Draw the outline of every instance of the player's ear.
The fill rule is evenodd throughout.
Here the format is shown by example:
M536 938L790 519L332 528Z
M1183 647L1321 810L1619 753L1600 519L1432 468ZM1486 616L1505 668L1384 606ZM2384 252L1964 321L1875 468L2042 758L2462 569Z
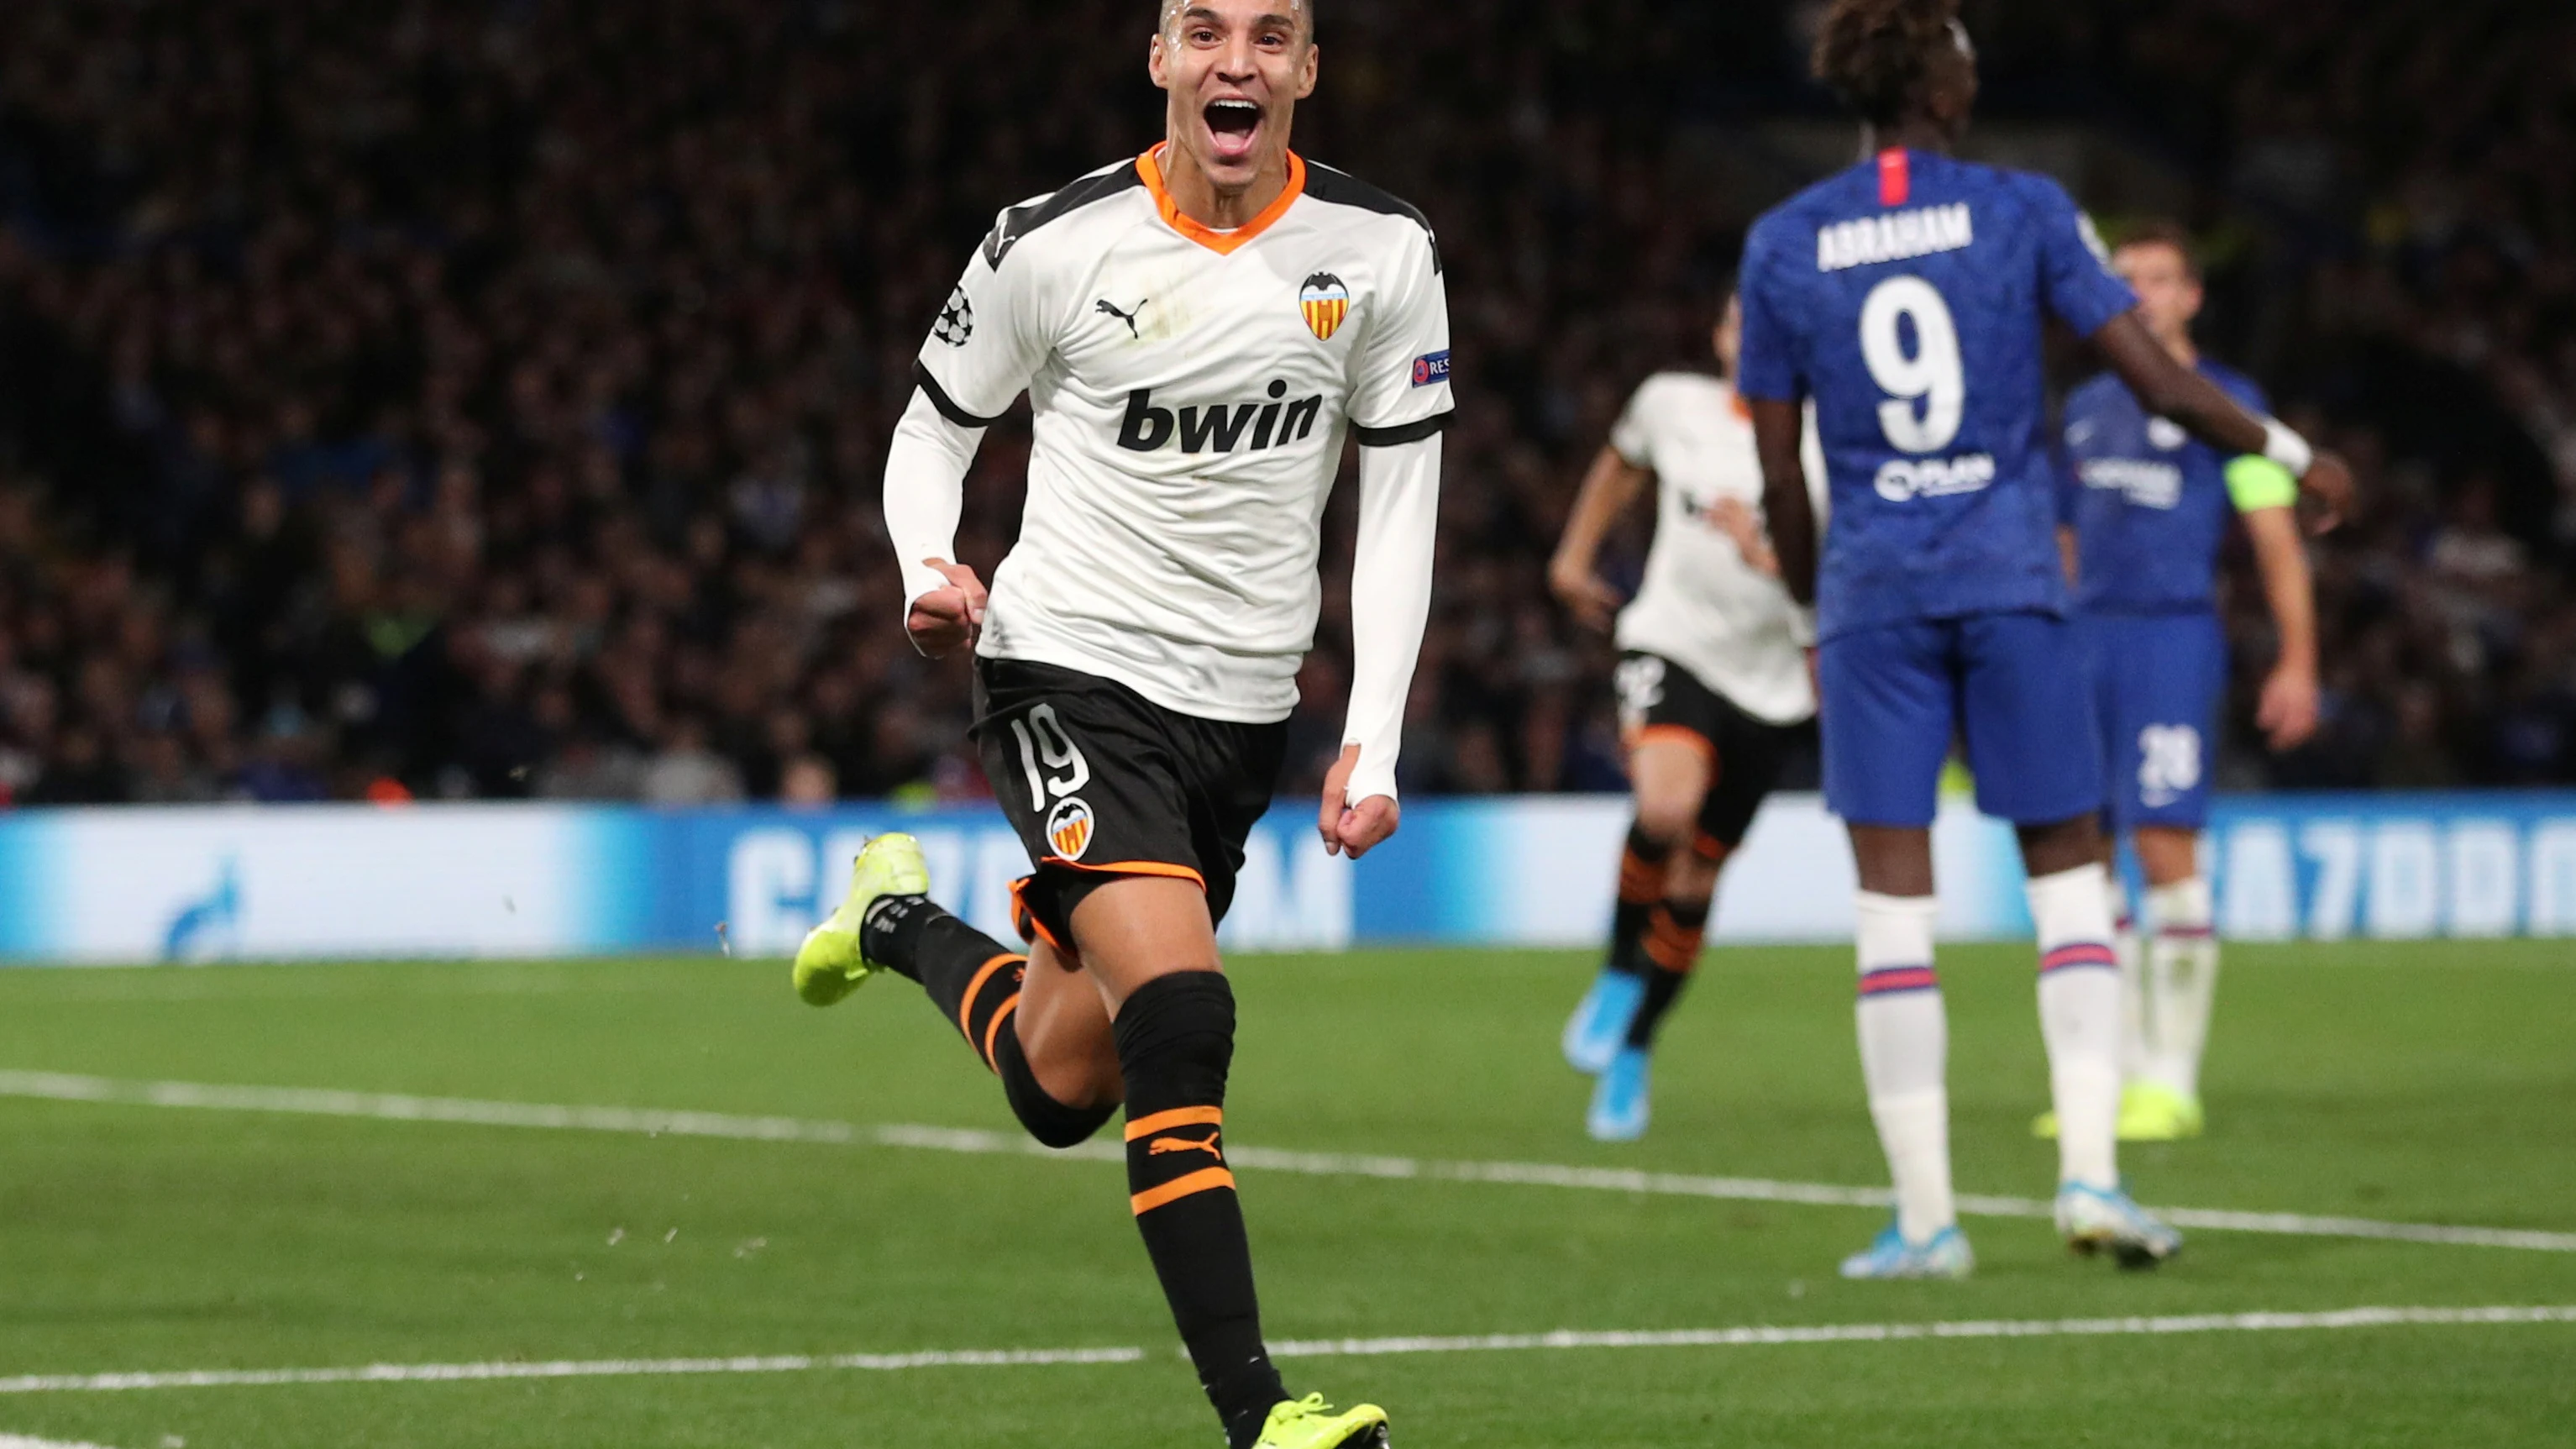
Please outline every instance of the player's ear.
M1300 70L1300 78L1296 99L1303 100L1311 96L1316 88L1319 72L1320 50L1318 45L1310 40L1306 46Z
M1153 37L1149 46L1148 72L1153 84L1159 89L1170 90L1165 34L1159 31Z

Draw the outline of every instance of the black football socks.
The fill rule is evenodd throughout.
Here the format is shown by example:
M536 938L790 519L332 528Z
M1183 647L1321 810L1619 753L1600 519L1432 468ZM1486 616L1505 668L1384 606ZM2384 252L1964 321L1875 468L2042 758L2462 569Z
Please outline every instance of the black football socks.
M1217 971L1192 971L1157 978L1128 997L1115 1020L1115 1036L1128 1099L1126 1135L1131 1208L1202 1386L1225 1426L1231 1449L1250 1449L1271 1408L1288 1396L1263 1344L1247 1237L1233 1178L1223 1152L1223 1104L1234 1041L1235 1005L1229 982Z
M1711 911L1709 902L1681 903L1662 901L1653 906L1640 954L1644 965L1645 990L1627 1033L1627 1045L1640 1049L1651 1049L1661 1022L1680 997L1696 966Z
M1643 950L1652 915L1664 898L1670 847L1653 840L1632 825L1623 852L1607 964L1610 969L1632 975L1647 976L1649 964Z
M862 922L862 949L869 962L887 967L917 982L985 1064L1000 1077L1012 1110L1034 1139L1050 1148L1067 1148L1088 1140L1116 1111L1116 1106L1071 1107L1052 1099L1038 1083L1011 1020L1019 1004L1027 957L1009 949L922 896L887 897L873 905Z

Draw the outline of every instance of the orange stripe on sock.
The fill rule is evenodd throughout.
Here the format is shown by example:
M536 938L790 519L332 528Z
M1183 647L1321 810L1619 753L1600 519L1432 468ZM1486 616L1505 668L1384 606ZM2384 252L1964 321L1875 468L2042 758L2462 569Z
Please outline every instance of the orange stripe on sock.
M1210 1168L1197 1171L1155 1188L1131 1196L1131 1209L1138 1216L1183 1198L1214 1190L1234 1190L1235 1181L1230 1171L1224 1168Z
M1006 964L1026 961L1027 957L1006 953L992 958L980 967L962 996L958 1016L959 1029L972 1042L974 1038L971 1020L974 1005L982 989L992 976ZM991 1054L987 1051L988 1062Z
M1021 997L1015 993L995 1014L985 1034L981 1050L989 1068L998 1073L995 1047L999 1031L1003 1023L1015 1013Z
M1192 1107L1163 1111L1129 1122L1125 1129L1125 1140L1132 1142L1166 1131L1189 1126L1222 1124L1223 1112L1222 1107Z
M1694 969L1704 938L1704 932L1685 929L1660 910L1653 918L1644 948L1650 960L1666 971L1680 973Z
M1651 862L1631 850L1623 854L1619 885L1619 896L1622 904L1645 904L1659 898L1664 889L1665 871L1661 862Z

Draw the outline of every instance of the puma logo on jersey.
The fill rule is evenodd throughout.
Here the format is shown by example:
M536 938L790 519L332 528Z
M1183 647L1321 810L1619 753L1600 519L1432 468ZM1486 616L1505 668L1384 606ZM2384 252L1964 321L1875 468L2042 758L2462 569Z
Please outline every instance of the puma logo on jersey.
M1133 309L1123 311L1106 299L1096 300L1096 313L1116 318L1126 324L1135 339L1141 340L1141 334L1137 320L1144 306L1148 304L1151 298L1138 301Z
M1155 1138L1149 1146L1149 1156L1155 1156L1188 1152L1204 1152L1221 1162L1225 1160L1219 1146L1221 1131L1202 1141L1168 1137Z
M1117 442L1121 449L1147 453L1158 451L1177 440L1184 454L1261 451L1305 440L1316 427L1325 399L1319 395L1286 403L1287 383L1275 380L1268 388L1269 401L1235 405L1185 406L1175 409L1154 406L1151 389L1132 390Z

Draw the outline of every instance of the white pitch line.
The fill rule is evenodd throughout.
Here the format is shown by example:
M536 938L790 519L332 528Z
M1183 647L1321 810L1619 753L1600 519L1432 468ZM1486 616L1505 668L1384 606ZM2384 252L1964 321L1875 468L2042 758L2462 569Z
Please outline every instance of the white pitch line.
M1293 1341L1270 1346L1273 1357L1367 1356L1508 1351L1776 1346L1965 1339L2005 1339L2338 1330L2370 1328L2576 1323L2576 1307L2514 1307L2447 1309L2373 1307L2313 1313L2259 1313L2039 1321L1969 1321L1615 1332L1560 1331L1542 1334Z
M1147 1357L1140 1347L1090 1349L949 1351L884 1354L746 1356L719 1358L531 1362L523 1361L412 1365L382 1364L340 1368L114 1373L91 1375L31 1376L0 1379L0 1395L77 1392L98 1393L176 1389L482 1381L800 1373L824 1371L899 1372L944 1367L1022 1367L1134 1363ZM13 1449L9 1441L0 1440L0 1449Z
M0 1433L0 1449L105 1449L105 1447L85 1442L57 1441L12 1434Z
M1123 1163L1124 1145L1102 1142L1055 1153L1023 1137L985 1131L699 1112L519 1103L330 1090L137 1081L77 1075L0 1070L0 1097L605 1133L862 1146ZM1886 1189L1533 1163L1424 1160L1404 1157L1316 1153L1246 1146L1227 1149L1235 1167L1312 1176L1479 1183L1832 1207L1885 1208L1893 1201ZM2216 1231L2576 1253L2576 1233L2391 1222L2352 1218L2188 1208L2157 1209L2175 1226ZM1962 1215L2048 1220L2054 1205L2034 1199L1964 1194L1956 1202Z
M2350 1330L2378 1328L2576 1324L2576 1307L2513 1307L2451 1309L2369 1307L2310 1313L2267 1312L2163 1317L2018 1321L1998 1320L1598 1332L1566 1330L1537 1334L1291 1341L1271 1345L1273 1357L1311 1358L1507 1352L1754 1347L1971 1340ZM40 1376L0 1379L0 1395L127 1392L178 1389L800 1373L830 1371L898 1372L932 1368L1107 1365L1143 1362L1149 1355L1142 1347L1082 1349L963 1351L846 1355L398 1365L384 1364L337 1368ZM89 1449L2 1438L0 1449Z

